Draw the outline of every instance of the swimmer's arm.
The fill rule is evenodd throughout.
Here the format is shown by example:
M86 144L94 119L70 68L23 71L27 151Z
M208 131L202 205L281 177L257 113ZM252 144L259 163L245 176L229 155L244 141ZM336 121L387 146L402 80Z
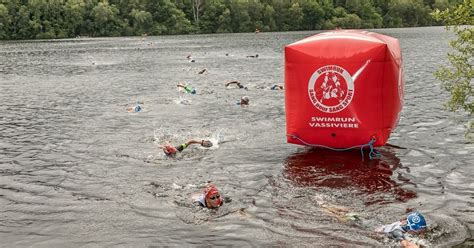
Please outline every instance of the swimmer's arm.
M212 145L212 143L210 141L206 140L199 140L201 141L195 140L190 140L182 144L175 148L180 152L189 146L189 145L194 144L199 144L204 147L211 147Z
M202 144L203 142L204 141L190 140L186 142L187 147L188 146L192 144Z
M405 239L403 240L401 240L400 243L402 247L407 248L419 248L419 246Z
M182 144L175 148L177 149L177 150L181 152L183 150L189 146L189 145L194 144L201 144L202 146L203 142L204 141L190 140Z
M393 230L395 231L390 232L391 237L400 242L400 245L405 248L419 248L419 246L413 243L406 239L404 232L399 229Z
M227 83L226 83L225 87L226 85L226 87L232 84L236 84L239 85L241 84L237 81L231 81Z

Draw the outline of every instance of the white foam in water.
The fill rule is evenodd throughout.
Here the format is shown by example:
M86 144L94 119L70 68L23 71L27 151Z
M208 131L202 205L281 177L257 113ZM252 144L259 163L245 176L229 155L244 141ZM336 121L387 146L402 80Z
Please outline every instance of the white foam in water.
M428 171L432 172L433 173L437 173L442 174L443 172L443 170L436 167L436 165L430 164L426 164L425 166L421 166Z
M186 189L192 189L197 188L197 185L193 184L188 184L183 187Z
M457 128L456 126L456 130L460 132L464 132L465 131L465 127L461 125L460 124Z
M171 189L182 189L183 187L175 183L173 183L171 187L173 188Z
M416 157L420 157L424 155L418 151L414 150L412 150L406 155L409 156Z
M173 100L173 102L177 103L175 104L189 105L191 104L191 100L187 99L187 97L185 96L181 96L178 98Z
M434 150L424 150L426 153L431 154L437 154L440 153Z
M178 141L178 139L172 135L161 126L160 127L154 130L154 143L159 146L163 145L164 144L176 141L180 142L182 141Z
M427 165L426 163L424 167L427 168L432 168L436 165L430 164L432 163L427 163Z
M413 126L419 127L424 126L436 126L441 124L445 121L441 120L440 121L434 122L425 122L415 123Z
M454 172L448 173L446 177L446 181L447 181L453 184L465 184L465 176L461 173L453 171Z
M214 133L207 139L212 142L213 146L207 149L217 149L219 146L219 142L222 141L222 137L220 133L216 132L217 133Z

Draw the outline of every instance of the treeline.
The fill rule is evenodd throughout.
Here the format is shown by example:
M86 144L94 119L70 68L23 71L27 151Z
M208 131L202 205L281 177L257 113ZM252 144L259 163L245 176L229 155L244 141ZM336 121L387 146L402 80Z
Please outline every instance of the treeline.
M435 9L445 10L450 5L460 2L460 0L0 0L0 39L64 38L82 36L119 36L202 33L251 32L256 30L265 31L315 30L341 28L365 28L405 27L437 25L428 13Z

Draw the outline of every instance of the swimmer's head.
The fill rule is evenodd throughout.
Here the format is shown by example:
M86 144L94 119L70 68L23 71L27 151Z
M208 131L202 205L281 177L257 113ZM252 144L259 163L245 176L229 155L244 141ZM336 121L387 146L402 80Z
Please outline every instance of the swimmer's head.
M136 112L134 113L142 111L142 107L137 103L136 105L127 107L127 111L131 113L134 112Z
M135 105L133 110L135 111L133 112L139 112L143 109L142 108L139 104L137 104Z
M212 185L208 185L204 191L205 200L206 202L206 206L209 208L217 208L223 204L223 201L221 196L218 190L215 186L211 184Z
M203 147L207 147L208 148L213 146L212 142L208 140L203 140L201 144Z
M169 156L173 156L177 153L177 149L173 146L169 144L167 144L163 146L163 150L166 155Z
M427 227L425 219L423 215L417 212L412 212L414 213L409 214L406 219L407 223L408 230L413 231L420 231L426 229Z
M240 104L243 105L248 105L249 103L249 97L247 96L243 96L241 99Z

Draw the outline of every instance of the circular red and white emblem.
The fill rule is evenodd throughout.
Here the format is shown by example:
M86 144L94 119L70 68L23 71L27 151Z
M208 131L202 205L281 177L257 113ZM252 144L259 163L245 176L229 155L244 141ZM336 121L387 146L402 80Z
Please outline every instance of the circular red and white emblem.
M308 92L311 101L316 108L327 113L336 113L341 111L347 107L353 99L354 93L354 82L352 77L344 68L334 65L326 65L316 70L311 77L308 84Z

